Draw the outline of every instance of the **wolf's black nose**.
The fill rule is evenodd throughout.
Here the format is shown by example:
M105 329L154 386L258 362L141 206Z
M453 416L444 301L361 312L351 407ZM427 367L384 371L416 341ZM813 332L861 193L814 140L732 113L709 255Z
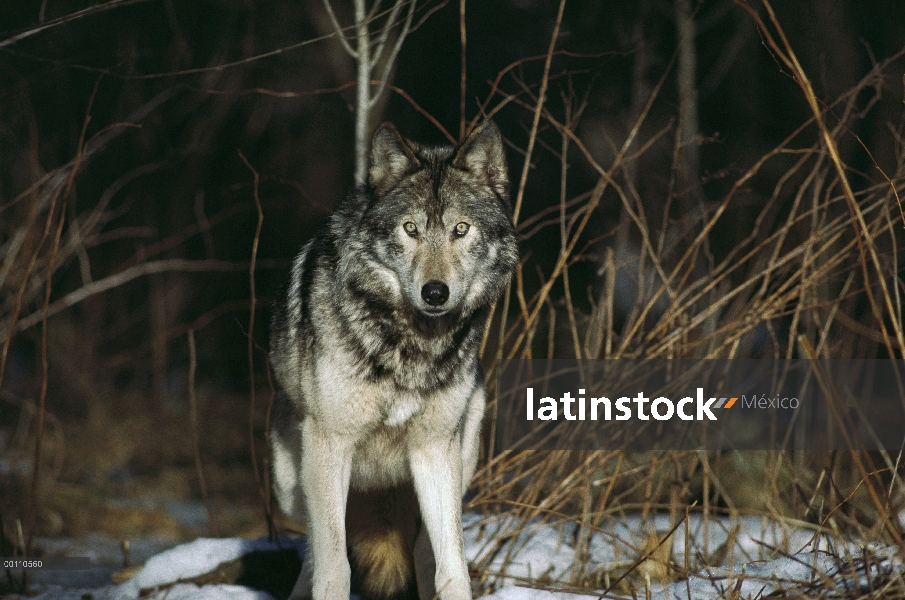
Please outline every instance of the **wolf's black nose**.
M422 287L421 294L424 301L431 306L439 306L445 303L449 296L449 287L444 283L436 281L430 281Z

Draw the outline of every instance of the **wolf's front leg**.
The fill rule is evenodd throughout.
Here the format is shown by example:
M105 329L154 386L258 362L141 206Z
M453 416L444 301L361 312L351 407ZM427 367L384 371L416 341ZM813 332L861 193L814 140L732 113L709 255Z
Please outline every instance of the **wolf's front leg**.
M409 449L410 465L423 522L428 534L435 558L435 589L441 600L471 600L471 588L464 551L461 521L462 451L460 437L456 434L452 439L436 440L420 440L416 446Z
M311 583L310 593L314 600L348 600L350 593L350 578L351 572L346 550L345 512L350 480L353 448L346 436L332 435L309 417L302 423L302 445L301 478L308 518L308 541L310 550L307 554L312 563L309 570ZM293 591L293 597L306 597L307 578L304 570Z

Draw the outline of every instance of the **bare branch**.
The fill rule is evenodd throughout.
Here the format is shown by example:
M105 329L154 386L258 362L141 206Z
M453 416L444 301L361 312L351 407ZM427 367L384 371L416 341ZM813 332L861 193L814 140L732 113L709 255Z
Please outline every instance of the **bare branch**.
M382 4L382 0L376 0L372 6L368 14L368 19L371 20L375 17L380 9L380 7Z
M323 0L325 7L335 31L336 36L348 54L354 58L358 58L358 52L352 48L345 36L344 31L339 22L333 10L332 5L330 0Z
M411 34L418 30L434 13L444 8L448 4L450 0L441 0L439 3L427 9L415 24L411 26L408 33Z
M219 538L219 531L214 518L208 494L205 475L201 459L197 405L195 391L195 379L197 363L197 357L194 330L190 328L188 332L189 360L188 385L191 423L192 427L192 442L195 466L204 505L213 534Z
M395 26L405 0L396 0L376 43L374 45L372 51L372 58L370 64L372 69L377 65L383 52L391 31ZM415 0L410 0L413 5Z
M261 229L263 222L263 212L259 194L260 175L240 151L239 156L243 162L253 175L253 196L257 214L256 228L252 244L249 272L250 298L249 321L247 332L247 352L250 395L248 425L250 456L256 481L265 511L269 515L269 504L263 478L261 476L257 460L254 429L255 417L256 393L254 362L254 329L257 298L256 297L255 270Z
M22 40L48 29L77 20L84 17L114 9L146 2L150 0L112 0L107 3L91 6L82 10L42 23L36 27L30 28L0 42L0 48L10 46L15 44ZM43 15L43 5L40 13Z
M386 83L385 81L378 81L372 80L371 84L379 84L388 88L401 96L418 112L426 118L454 145L457 141L435 117L422 107L404 90L394 85Z
M139 277L166 272L198 273L207 272L232 272L247 271L250 265L249 261L198 260L178 259L169 259L142 263L110 276L94 281L90 284L82 287L49 304L46 311L47 318L90 297L121 286ZM16 331L23 331L41 322L44 311L38 311L19 320L16 326ZM286 267L285 261L273 260L258 260L255 267L259 269L281 269ZM6 336L7 331L0 331L0 337Z
M535 142L541 114L545 100L551 63L562 20L566 0L561 0L553 32L545 61L541 87L533 119L532 126L529 137L527 150L513 211L513 222L517 225L526 184L528 172L530 168L532 152Z
M405 22L400 32L393 49L384 66L383 72L381 77L382 83L378 88L369 102L369 109L376 105L384 90L393 66L403 43L409 32L416 3L416 0L411 0L410 8Z

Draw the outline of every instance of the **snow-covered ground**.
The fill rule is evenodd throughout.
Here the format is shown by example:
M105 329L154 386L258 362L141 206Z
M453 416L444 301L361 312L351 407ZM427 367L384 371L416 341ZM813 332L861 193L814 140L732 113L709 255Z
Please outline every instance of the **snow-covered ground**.
M794 528L766 518L746 516L737 518L692 515L675 528L671 538L657 548L657 542L673 529L668 515L660 515L643 523L638 515L603 522L598 530L583 530L570 523L551 524L536 520L515 535L505 535L514 525L506 515L488 518L475 514L464 515L467 558L488 576L481 584L490 592L486 600L567 600L597 596L632 567L637 567L621 586L616 584L607 597L627 596L632 585L637 596L661 600L718 598L736 591L743 598L764 597L779 586L803 589L815 582L831 581L841 589L869 587L872 579L903 567L900 558L874 545L867 554L861 544L841 543L803 527ZM45 552L92 557L93 568L90 572L64 571L36 573L32 578L37 599L74 600L106 600L216 598L239 600L271 600L270 593L240 585L226 584L199 585L186 582L217 570L220 565L254 553L293 549L301 558L305 540L283 538L277 541L203 538L159 552L164 540L147 540L133 545L131 552L134 562L144 562L144 567L120 586L108 583L118 559L117 549L99 539L82 540L76 545L45 541ZM667 575L661 561L638 565L641 556L667 557L672 565L687 566L693 574L685 578L674 569ZM577 579L599 582L598 592L568 593ZM879 558L858 576L850 575L852 565L862 565L866 554ZM579 560L579 552L587 556L587 561ZM720 566L699 568L702 563Z

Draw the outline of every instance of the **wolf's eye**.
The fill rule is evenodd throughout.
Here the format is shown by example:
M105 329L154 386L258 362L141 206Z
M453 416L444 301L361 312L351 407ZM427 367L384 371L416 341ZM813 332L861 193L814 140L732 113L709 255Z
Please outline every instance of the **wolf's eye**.
M408 235L413 237L417 235L417 226L412 222L405 222L403 225L404 230Z
M460 222L455 225L454 231L457 236L461 237L468 233L470 226L468 223Z

